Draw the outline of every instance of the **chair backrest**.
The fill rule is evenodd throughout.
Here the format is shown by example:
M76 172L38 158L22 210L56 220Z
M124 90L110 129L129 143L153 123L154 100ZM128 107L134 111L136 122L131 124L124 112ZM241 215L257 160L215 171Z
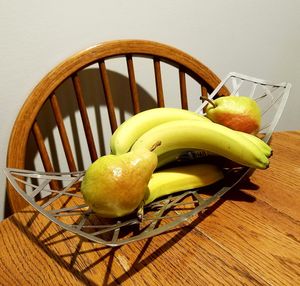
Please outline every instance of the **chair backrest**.
M178 76L179 98L180 108L189 109L189 92L187 86L187 78L193 80L199 87L198 97L207 95L219 84L220 80L210 69L197 60L186 53L167 45L155 42L142 40L119 40L102 43L77 53L64 61L48 73L33 90L25 102L18 115L11 134L7 156L7 166L11 168L28 169L33 169L35 164L31 162L39 156L44 170L48 172L57 171L74 171L83 166L81 155L76 154L83 144L82 142L74 142L74 136L69 136L70 131L76 134L75 120L73 116L71 128L66 127L66 114L72 114L71 107L75 107L82 121L83 131L87 151L89 164L105 153L103 146L99 146L103 140L98 138L95 142L95 131L104 133L103 129L109 129L112 133L125 117L118 120L116 109L116 102L123 101L123 105L128 105L127 112L133 114L155 106L164 107L166 98L164 94L164 77L162 65L174 68ZM103 99L102 104L107 113L108 127L98 118L96 126L92 121L87 108L91 100L88 92L94 84L89 81L89 75L98 81L97 88L103 89L96 96L96 102L102 94ZM150 98L138 82L138 72L143 68L137 68L135 62L142 58L151 62L152 73L155 86L156 98ZM124 89L118 92L118 73L113 73L107 68L110 61L114 62L116 58L123 60L127 75L121 78L128 83L128 98L120 98L119 93L124 93ZM47 133L49 128L53 130L55 124L56 136L61 141L62 151L65 155L67 170L60 168L59 163L62 155L55 153L55 147L49 143L50 139L46 142ZM9 182L7 186L8 201L13 212L18 211L27 204L12 188ZM224 88L220 91L220 95L229 95L228 89ZM54 123L49 124L51 115ZM36 147L31 143L35 141ZM36 152L31 153L35 147ZM62 108L68 109L67 113ZM54 189L58 186L50 186ZM71 103L74 99L76 104Z

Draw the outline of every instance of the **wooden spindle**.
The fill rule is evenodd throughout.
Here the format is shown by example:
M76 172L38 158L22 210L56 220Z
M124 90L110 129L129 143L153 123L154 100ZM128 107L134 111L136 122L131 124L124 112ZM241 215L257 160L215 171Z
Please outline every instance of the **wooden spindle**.
M89 151L92 162L94 162L98 158L94 140L90 123L85 103L81 86L79 77L77 73L76 73L72 76L72 80L75 91L76 96L78 105L80 112L83 125L86 138Z
M203 85L201 85L201 96L205 98L207 98L208 97L208 93L207 88ZM203 110L204 113L206 110L207 105L206 105ZM202 101L203 103L203 100Z
M181 103L182 109L188 109L187 93L186 82L185 72L180 69L179 72L179 77L180 89Z
M42 161L42 163L46 172L54 172L54 169L52 164L46 147L44 142L45 142L40 128L37 122L35 121L32 128L32 132ZM52 180L50 183L50 187L55 190L57 190L61 187L60 186L57 180Z
M163 107L165 106L164 101L163 91L162 80L161 72L160 61L158 58L154 58L153 60L154 64L154 69L156 86L157 100L157 104L159 107Z
M127 55L126 57L127 67L129 79L130 89L132 102L133 106L134 114L139 113L140 111L139 97L138 92L135 76L134 69L133 60L131 55Z
M106 104L107 106L110 123L112 133L116 130L117 126L117 122L115 113L113 100L111 90L108 76L104 60L102 60L98 62L100 71L100 74L102 81L104 92Z
M77 170L69 141L65 127L63 120L63 118L61 112L56 95L53 93L50 97L50 101L59 132L61 140L66 157L70 172L77 171Z

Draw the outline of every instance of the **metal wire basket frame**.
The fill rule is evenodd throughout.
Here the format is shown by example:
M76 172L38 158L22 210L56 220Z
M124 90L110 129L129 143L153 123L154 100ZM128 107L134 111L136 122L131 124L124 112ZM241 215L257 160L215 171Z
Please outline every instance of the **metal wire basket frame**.
M152 237L172 229L197 214L203 212L222 197L226 193L236 185L253 170L246 167L225 169L225 179L207 188L195 189L167 196L153 202L142 209L142 214L138 212L128 216L116 219L103 219L94 214L85 203L80 192L80 184L85 172L50 173L9 168L4 168L4 173L17 192L34 208L50 220L66 230L74 233L86 239L112 247L123 245L135 241ZM232 85L232 95L238 96L242 94L250 97L256 100L263 110L263 126L260 131L265 134L263 141L268 142L282 114L290 92L291 84L283 82L278 84L234 72L230 72L207 98L212 99L216 97L219 90L224 86ZM62 186L60 190L52 190L49 183L54 180ZM196 113L202 113L208 102L204 101L197 109ZM242 89L247 85L247 91Z

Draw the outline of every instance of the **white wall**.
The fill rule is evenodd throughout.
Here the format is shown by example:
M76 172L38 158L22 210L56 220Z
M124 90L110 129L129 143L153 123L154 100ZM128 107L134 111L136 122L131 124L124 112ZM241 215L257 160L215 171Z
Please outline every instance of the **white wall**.
M285 81L291 82L293 86L286 108L277 127L278 130L299 129L300 91L299 77L300 23L299 17L300 1L296 0L211 0L207 1L193 0L154 0L150 1L142 0L94 1L64 0L41 1L35 0L20 1L12 0L8 1L0 0L0 120L1 124L0 135L0 170L5 166L6 153L9 136L15 118L23 102L31 90L44 75L59 62L73 53L102 41L126 38L140 38L163 42L177 47L189 53L200 60L212 69L222 78L231 70L278 82ZM2 218L5 189L5 178L1 171L0 180L0 219Z

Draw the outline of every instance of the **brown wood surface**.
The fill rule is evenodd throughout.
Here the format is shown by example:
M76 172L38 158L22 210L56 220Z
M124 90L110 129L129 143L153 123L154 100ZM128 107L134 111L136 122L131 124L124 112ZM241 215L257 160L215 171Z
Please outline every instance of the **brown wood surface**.
M29 207L0 222L0 285L281 285L299 285L300 277L300 148L300 131L274 133L271 143L274 151L268 170L255 171L249 179L241 183L238 188L232 190L203 214L195 217L182 227L150 239L132 243L118 248L111 248L84 240L52 223Z

